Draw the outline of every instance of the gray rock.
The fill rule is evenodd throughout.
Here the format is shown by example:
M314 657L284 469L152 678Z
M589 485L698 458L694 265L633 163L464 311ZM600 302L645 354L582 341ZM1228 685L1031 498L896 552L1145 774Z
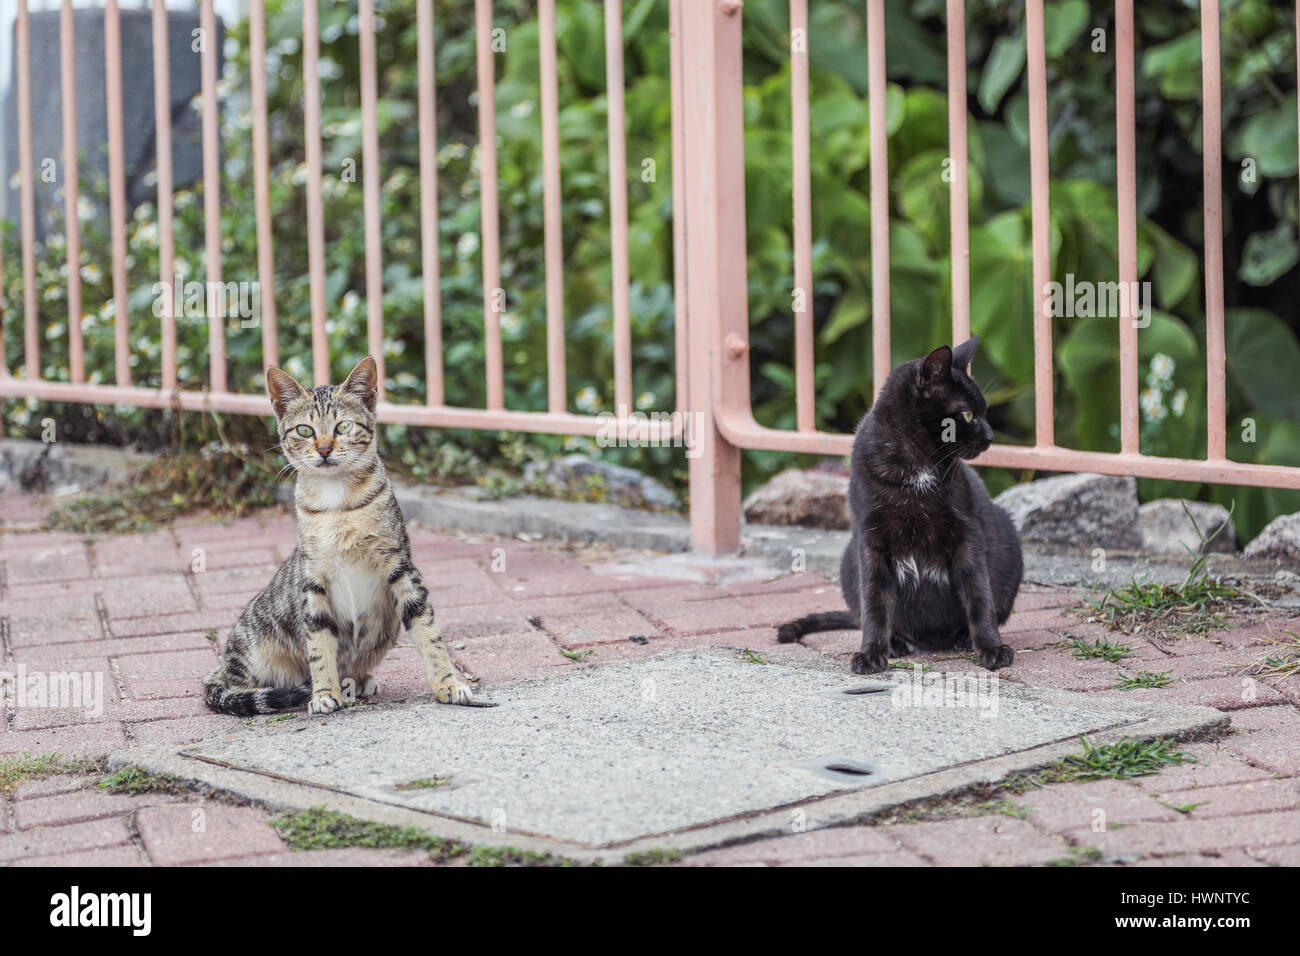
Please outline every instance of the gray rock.
M1244 548L1244 555L1248 558L1276 559L1288 561L1296 565L1300 565L1300 512L1279 516L1266 525L1259 535Z
M1023 540L1052 544L1135 550L1142 548L1142 537L1138 525L1138 503L1135 478L1084 473L1058 476L1013 486L997 497L996 502L1007 510Z
M787 469L754 491L744 502L745 519L752 524L791 525L832 529L848 529L850 525L850 511L847 499L849 480L847 476L809 470Z
M544 485L557 492L582 492L594 481L603 483L605 494L610 502L629 507L660 509L674 509L681 506L676 494L660 482L634 469L615 465L579 454L573 454L543 463L530 463L525 470L525 479L531 486Z
M1186 554L1189 550L1194 553L1233 553L1236 549L1236 532L1228 510L1218 504L1180 499L1162 498L1142 504L1139 508L1139 522L1143 549L1150 552ZM1202 536L1209 536L1222 526L1222 530L1211 540L1202 543Z
M101 486L123 475L133 466L147 460L146 456L107 446L76 445L65 442L45 442L23 439L0 439L0 487L14 486L24 491L36 493L69 493Z

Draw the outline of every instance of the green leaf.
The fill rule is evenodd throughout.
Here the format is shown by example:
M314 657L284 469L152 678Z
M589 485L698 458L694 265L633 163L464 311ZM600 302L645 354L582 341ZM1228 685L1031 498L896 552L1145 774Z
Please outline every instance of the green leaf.
M1004 375L1014 380L1024 380L1031 376L1033 367L1032 298L1032 261L1029 233L1024 212L1013 210L1000 214L982 225L972 226L970 236L971 328L981 336L982 348Z
M1046 5L1044 16L1045 50L1047 59L1056 59L1065 54L1078 38L1087 25L1090 15L1088 3L1083 0L1064 0Z
M1195 253L1152 222L1141 220L1139 226L1139 236L1149 240L1154 254L1152 277L1156 297L1161 308L1172 311L1197 285L1199 277L1199 262Z
M1297 96L1292 92L1277 106L1253 114L1242 122L1235 135L1229 136L1229 153L1235 160L1254 159L1257 165L1257 173L1262 176L1287 177L1296 175L1298 166L1297 151Z
M998 37L993 43L991 51L981 74L978 91L978 102L987 114L995 113L1006 93L1019 77L1024 68L1026 57L1025 39L1022 35Z
M848 331L866 322L870 316L870 303L862 292L855 290L849 290L838 299L832 310L828 321L821 333L822 344L831 345Z
M1201 93L1201 44L1199 31L1191 31L1173 40L1148 48L1142 59L1141 74L1145 79L1157 79L1160 91L1165 97L1175 100L1197 100Z
M1296 369L1300 367L1300 347L1294 334L1280 318L1265 309L1247 308L1227 309L1225 317L1226 363L1229 376L1252 406L1243 413L1261 412L1285 419L1300 420L1300 390L1296 386Z
M1239 278L1252 286L1267 286L1291 270L1300 259L1300 249L1290 223L1283 222L1271 231L1262 231L1251 234L1245 244L1238 273Z

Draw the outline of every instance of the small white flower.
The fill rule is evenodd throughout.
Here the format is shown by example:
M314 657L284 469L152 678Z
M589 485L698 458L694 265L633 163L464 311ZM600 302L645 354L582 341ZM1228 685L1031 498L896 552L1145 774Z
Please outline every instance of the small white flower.
M1157 353L1150 361L1150 371L1157 379L1165 381L1171 380L1175 369L1175 364L1173 359L1164 353Z
M586 386L578 391L575 397L575 404L578 409L586 413L595 413L602 407L602 401L600 395L592 386Z
M1188 398L1187 390L1179 388L1172 396L1170 406L1175 416L1181 417L1184 413L1186 409Z
M1148 388L1143 390L1140 396L1140 405L1144 418L1148 421L1158 422L1166 418L1166 410L1164 406L1162 394L1158 389Z

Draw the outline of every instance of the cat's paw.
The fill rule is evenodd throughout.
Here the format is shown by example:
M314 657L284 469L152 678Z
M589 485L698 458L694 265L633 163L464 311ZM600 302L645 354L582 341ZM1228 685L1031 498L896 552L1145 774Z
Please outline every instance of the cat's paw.
M883 672L887 667L887 656L882 652L868 653L857 652L852 655L850 662L850 669L853 674L863 675Z
M1006 644L999 644L989 647L981 648L978 653L981 665L990 670L995 670L1012 665L1014 658L1014 650Z
M890 655L895 657L909 655L916 653L917 648L915 644L906 636L895 634L891 639L891 644Z
M366 698L375 696L379 693L380 687L379 682L371 675L367 675L361 682L360 687L357 693L358 698Z
M325 691L313 695L309 703L308 714L327 714L342 710L343 704L339 695L333 692Z
M450 679L434 685L432 689L436 699L441 703L463 705L468 706L473 704L473 697L472 692L468 686L454 679Z

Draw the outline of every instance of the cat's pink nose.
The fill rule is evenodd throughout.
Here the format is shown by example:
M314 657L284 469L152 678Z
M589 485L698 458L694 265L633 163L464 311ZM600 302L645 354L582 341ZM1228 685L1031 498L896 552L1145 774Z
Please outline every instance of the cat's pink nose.
M317 451L319 452L323 459L328 457L332 451L332 445L323 445L325 446L317 445Z

